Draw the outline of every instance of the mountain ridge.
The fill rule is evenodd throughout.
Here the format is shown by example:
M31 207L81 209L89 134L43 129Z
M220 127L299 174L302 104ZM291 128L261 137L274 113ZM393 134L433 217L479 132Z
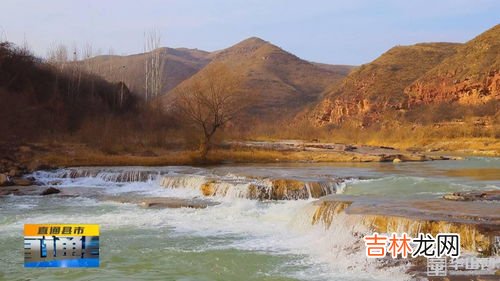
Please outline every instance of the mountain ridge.
M252 37L239 42L228 48L217 51L210 63L190 78L180 83L178 87L184 86L197 77L202 75L217 64L224 64L242 79L242 90L255 97L256 102L248 113L269 115L276 114L276 116L292 115L298 112L302 106L316 101L324 90L324 86L339 80L345 76L345 67L338 70L318 66L294 55L269 42L256 37ZM175 97L175 89L173 89L164 100L169 101Z

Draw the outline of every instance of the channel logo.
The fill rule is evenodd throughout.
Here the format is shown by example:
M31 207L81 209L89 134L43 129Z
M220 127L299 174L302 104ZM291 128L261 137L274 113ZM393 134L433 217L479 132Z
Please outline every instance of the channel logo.
M91 224L24 224L24 266L29 268L38 267L60 267L64 268L71 267L99 267L99 225Z

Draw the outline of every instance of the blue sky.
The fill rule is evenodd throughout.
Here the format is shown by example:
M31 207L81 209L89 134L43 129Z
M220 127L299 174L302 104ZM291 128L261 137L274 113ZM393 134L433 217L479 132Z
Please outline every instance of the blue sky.
M19 44L26 40L37 55L45 55L48 48L57 43L82 46L89 42L95 50L99 49L106 54L111 47L118 54L129 54L143 51L143 32L156 27L161 33L163 46L196 48L211 51L227 47L251 36L258 36L304 59L335 64L360 64L369 62L393 46L436 41L465 42L500 22L500 0L490 0L376 1L335 1L249 0L245 1L233 0L192 0L174 1L144 0L140 1L54 0L2 0L0 11L0 37Z

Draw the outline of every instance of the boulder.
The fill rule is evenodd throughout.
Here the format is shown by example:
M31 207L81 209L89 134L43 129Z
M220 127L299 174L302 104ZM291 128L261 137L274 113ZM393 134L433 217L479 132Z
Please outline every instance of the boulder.
M8 176L12 177L16 177L21 175L21 171L18 168L14 167L12 168L11 168L8 174Z
M215 186L215 182L211 181L212 182L207 182L201 185L200 189L203 195L206 196L214 196L216 192Z
M30 179L24 178L12 178L12 183L17 186L28 186L33 185L33 183Z
M53 187L50 187L46 189L39 195L43 195L43 196L47 195L56 194L62 192L58 189Z
M398 158L395 158L395 160L394 158L392 162L394 163L398 163L402 162L402 160Z
M0 173L0 186L4 186L9 185L9 178L6 174Z
M47 170L52 168L51 166L40 162L39 160L36 160L32 162L27 166L28 171L33 172L39 170Z

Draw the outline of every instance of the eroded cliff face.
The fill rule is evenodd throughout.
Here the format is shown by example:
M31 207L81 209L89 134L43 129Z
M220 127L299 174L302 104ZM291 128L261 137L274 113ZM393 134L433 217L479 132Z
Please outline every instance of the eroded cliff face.
M454 74L452 73L445 76L440 76L436 77L431 80L426 80L418 81L405 89L405 93L408 97L408 107L412 107L424 104L448 103L455 102L464 105L476 105L483 104L492 100L500 100L500 70L495 70L489 72L480 79L474 78L454 79Z
M382 121L384 113L390 110L400 110L404 108L405 104L403 101L377 100L371 100L360 96L349 99L326 99L317 107L314 118L315 125L321 126L328 124L340 125L348 121L353 125L360 127L362 127Z
M357 121L361 125L365 123L371 123L378 119L378 117L380 110L371 110L374 108L380 108L380 104L374 105L367 99L359 98L355 98L351 100L345 99L324 100L318 108L315 118L315 123L318 125L323 125L332 123L338 125L345 122L349 119Z
M397 96L377 95L373 93L374 89L379 88L381 83L387 77L378 73L380 69L375 69L374 73L365 74L366 70L360 71L360 74L347 78L344 81L341 87L322 101L316 109L314 117L314 123L320 126L328 124L339 125L349 121L354 125L362 127L380 121L383 113L388 109L401 109L405 103L404 97L401 95Z
M383 120L385 113L391 110L398 110L406 108L408 96L404 94L404 89L446 58L454 54L458 45L449 43L426 43L409 46L398 46L391 49L372 62L362 66L355 70L339 84L333 86L326 92L325 97L316 108L313 115L313 123L319 126L330 124L339 125L347 121L351 122L353 125L363 127Z
M342 83L330 88L325 94L325 98L316 108L313 115L313 124L319 126L329 124L339 125L349 120L353 124L361 127L378 122L390 121L396 115L394 110L405 110L427 105L445 103L454 106L478 106L492 102L497 102L500 98L500 25L497 25L464 44L436 43L417 44L412 46L398 46L391 49L372 62L360 67L348 75Z
M458 48L456 54L444 60L437 66L429 71L405 89L405 93L408 97L408 106L412 107L422 104L426 104L453 103L459 105L478 105L486 103L490 101L500 99L500 24L474 38Z

